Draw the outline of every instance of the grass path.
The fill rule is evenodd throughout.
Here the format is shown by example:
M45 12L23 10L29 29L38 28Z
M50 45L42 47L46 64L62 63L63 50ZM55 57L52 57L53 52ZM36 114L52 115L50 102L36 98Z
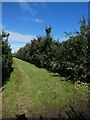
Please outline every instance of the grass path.
M3 93L2 92L3 105L3 109L2 114L3 112L3 118L8 118L15 117L15 115L19 114L24 113L28 116L27 117L37 116L41 114L45 115L49 113L50 111L54 110L54 112L65 106L67 106L73 102L76 102L78 99L80 97L88 92L86 89L79 87L78 90L76 86L75 88L75 85L69 82L65 81L65 78L56 76L55 75L54 73L51 73L44 69L35 67L34 65L28 63L23 61L16 58L13 58L13 64L14 70L11 75L10 79L4 87L5 87Z

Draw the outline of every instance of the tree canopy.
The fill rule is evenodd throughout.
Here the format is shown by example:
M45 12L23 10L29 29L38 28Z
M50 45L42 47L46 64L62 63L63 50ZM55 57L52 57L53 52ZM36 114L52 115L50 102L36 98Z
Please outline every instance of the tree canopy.
M9 77L12 70L12 61L13 63L11 49L9 44L8 43L8 38L10 34L4 31L2 31L2 33L0 35L0 41L2 44L1 43L2 47L2 52L1 56L2 60L2 85L6 82Z
M74 82L78 80L86 82L88 81L89 82L87 79L87 75L89 75L90 73L90 69L88 66L89 62L90 62L89 58L90 44L89 39L90 41L90 35L89 37L90 31L90 26L88 25L86 25L86 20L83 16L83 20L81 20L81 25L80 30L79 32L75 30L75 32L71 32L69 33L65 32L65 34L69 35L69 39L65 41L61 42L58 41L54 39L51 35L51 27L46 27L45 29L46 35L45 37L39 36L31 41L31 43L28 43L23 47L18 50L16 54L16 58L17 56L18 58L34 64L39 67L41 67L46 68L46 69L57 73L61 75ZM75 34L74 36L72 35Z

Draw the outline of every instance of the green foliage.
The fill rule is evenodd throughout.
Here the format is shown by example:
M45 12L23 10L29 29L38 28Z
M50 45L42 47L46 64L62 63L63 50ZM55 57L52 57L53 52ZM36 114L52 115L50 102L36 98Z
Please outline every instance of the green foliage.
M2 84L4 84L10 75L10 74L12 70L12 57L10 45L9 46L8 41L9 33L7 33L3 31L2 30L2 34L0 34L0 40L2 43Z
M69 38L67 41L61 42L60 42L56 40L50 35L51 33L51 27L48 27L44 30L46 31L46 35L45 37L37 36L37 38L31 41L32 42L27 44L17 52L16 57L34 64L39 67L42 67L59 74L74 82L74 81L81 80L79 81L90 82L87 80L87 76L88 76L90 72L89 61L90 58L88 57L87 56L87 52L89 56L90 47L88 47L89 41L87 38L87 36L89 36L87 31L89 31L89 24L87 27L86 22L86 20L83 16L83 20L81 22L80 32L74 31L76 32L71 32L69 33L65 32L66 35L70 37Z

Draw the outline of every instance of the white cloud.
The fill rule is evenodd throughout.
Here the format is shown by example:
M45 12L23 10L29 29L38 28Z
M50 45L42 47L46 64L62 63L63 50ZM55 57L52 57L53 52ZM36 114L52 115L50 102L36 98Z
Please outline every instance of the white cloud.
M63 37L65 38L54 37L56 38L53 38L57 41L61 42L66 41L70 38Z
M44 21L41 19L35 18L31 18L24 16L19 18L21 19L20 20L24 21L25 22L34 21L32 22L41 23Z
M17 42L17 45L15 44L16 45L12 44L10 45L12 50L12 54L13 53L17 51L22 47L24 47L25 44L21 44L20 46Z
M30 19L30 20L35 22L38 23L42 23L44 21L40 19L35 18L37 19Z
M25 11L33 10L31 8L27 2L19 2L21 8Z
M35 19L35 22L39 23L43 22L43 21L39 19Z
M68 40L70 38L66 37L68 38L60 38L59 42L60 40L61 42L64 41Z
M9 40L9 41L13 41L24 42L29 42L34 38L36 37L33 35L23 35L23 34L11 31L6 31L10 33Z
M20 0L19 4L21 8L24 12L28 12L33 16L37 14L38 12L38 10L32 7L31 7L30 3L29 3L25 0Z
M15 52L20 49L20 48L25 46L25 44L29 42L34 38L37 38L33 35L23 35L23 34L11 31L6 31L10 33L9 40L8 40L10 45L11 45L12 52L14 52L15 50Z
M0 35L2 32L2 28L0 26Z

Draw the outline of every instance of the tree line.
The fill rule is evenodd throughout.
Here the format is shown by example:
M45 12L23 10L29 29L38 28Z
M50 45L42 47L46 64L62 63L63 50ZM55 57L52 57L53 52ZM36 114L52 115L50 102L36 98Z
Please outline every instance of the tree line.
M10 34L4 31L3 30L1 34L0 32L0 40L2 51L0 55L0 59L1 57L0 62L0 66L2 66L2 78L1 76L2 80L2 85L6 84L5 83L9 78L13 68L12 69L12 64L13 62L11 50L10 46L8 42L8 38Z
M89 82L90 72L90 59L89 55L90 49L90 42L89 44L90 36L90 24L87 25L86 20L84 17L83 18L81 21L80 31L78 33L78 31L67 33L66 31L65 33L69 38L65 41L61 42L53 38L51 34L51 27L49 27L45 28L46 35L44 37L42 36L37 36L37 38L35 38L29 43L28 43L23 47L19 49L15 55L18 58L28 62L34 64L38 67L42 68L46 68L48 70L59 74L60 75L65 77L73 82L78 80L81 81L85 82Z
M56 73L58 73L58 75L65 77L73 82L79 80L85 82L89 82L90 74L90 23L86 24L86 20L83 16L83 18L81 21L80 31L78 33L78 31L67 33L66 31L65 33L68 37L69 38L65 41L63 41L61 42L53 38L53 37L51 34L51 27L49 27L45 28L46 35L44 37L42 36L37 36L37 38L34 38L31 42L27 43L24 47L20 48L14 55L16 57L23 60L36 65L36 66L41 68L45 68L50 71ZM14 69L12 68L13 60L10 46L8 42L8 38L10 34L4 31L3 30L1 34L0 32L0 41L2 49L2 55L1 53L0 55L0 66L2 66L2 84L3 84L7 81L10 76L11 72ZM0 54L1 52L1 50L0 48Z

